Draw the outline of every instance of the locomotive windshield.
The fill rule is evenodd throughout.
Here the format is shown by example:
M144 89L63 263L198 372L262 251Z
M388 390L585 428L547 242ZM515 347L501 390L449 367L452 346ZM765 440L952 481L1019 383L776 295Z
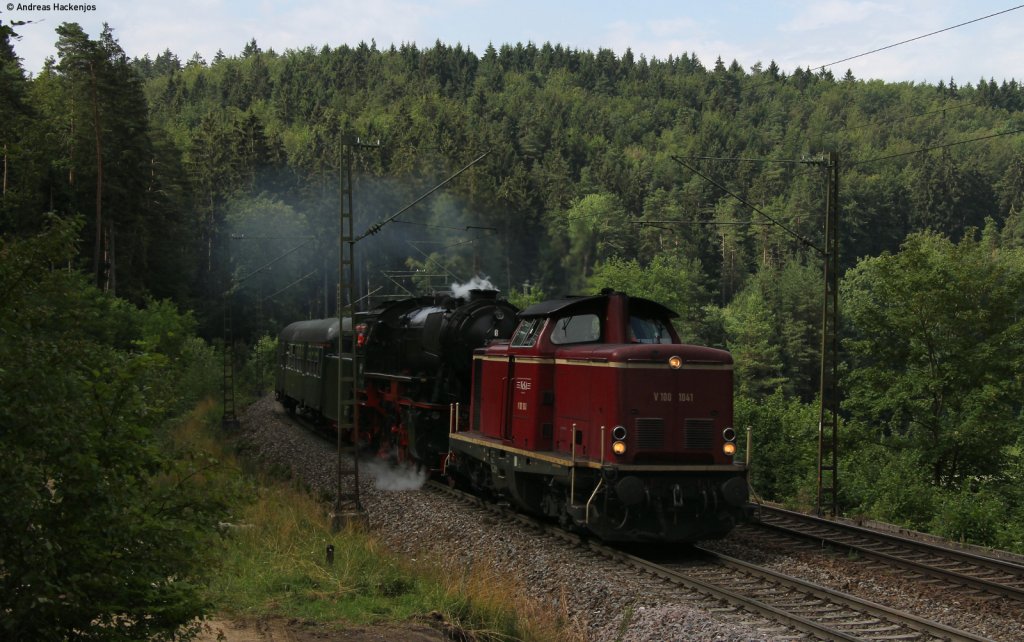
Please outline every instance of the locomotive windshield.
M600 340L601 336L601 325L599 317L594 314L581 314L561 318L556 320L551 336L551 342L556 345L592 342Z
M543 324L543 319L539 318L529 318L522 321L512 337L511 342L511 347L531 347L535 345L540 330Z
M637 316L631 316L629 324L629 338L632 343L653 344L668 344L672 343L672 336L663 320L659 318L649 318Z

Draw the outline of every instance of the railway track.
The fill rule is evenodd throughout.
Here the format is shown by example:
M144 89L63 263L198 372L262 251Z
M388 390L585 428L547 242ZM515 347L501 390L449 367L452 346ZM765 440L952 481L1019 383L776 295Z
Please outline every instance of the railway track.
M671 573L678 573L681 582L703 592L700 586L736 606L759 613L818 639L831 640L982 640L986 638L962 631L888 607L704 549L696 548L713 563L660 564Z
M698 547L685 560L654 561L593 541L588 541L558 528L435 482L426 485L431 490L448 494L508 519L526 524L572 544L585 547L621 566L652 575L679 587L695 592L714 602L708 609L717 612L753 613L793 631L788 637L828 640L908 640L924 642L934 640L982 642L985 638L783 574Z
M986 638L939 624L918 616L823 587L759 566L704 549L696 548L702 559L683 562L656 563L617 552L608 554L629 564L646 570L694 591L725 601L733 607L760 614L778 623L819 640L982 640Z
M757 523L761 528L825 545L900 569L917 577L943 581L964 588L976 595L993 595L1024 602L1024 566L1008 561L988 557L908 538L824 519L778 508L761 505L756 510Z

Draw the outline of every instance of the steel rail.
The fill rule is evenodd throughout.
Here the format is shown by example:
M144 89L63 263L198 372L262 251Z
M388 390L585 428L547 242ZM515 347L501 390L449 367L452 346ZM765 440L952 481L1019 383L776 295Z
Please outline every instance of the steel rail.
M701 553L714 559L716 565L798 592L803 596L810 596L810 602L803 598L798 605L780 606L713 582L701 579L690 573L648 560L595 541L587 540L558 527L486 501L474 495L432 481L427 483L427 488L444 493L578 546L584 546L601 556L717 600L721 600L743 611L760 615L771 621L822 640L849 641L879 638L863 637L837 627L852 625L842 622L828 623L794 612L799 605L805 607L814 601L824 601L853 611L851 617L867 614L874 618L872 626L900 627L938 639L959 642L989 642L984 638L823 587L716 553L695 547ZM834 608L821 619L836 619Z
M694 547L712 557L721 565L750 577L754 577L777 586L781 586L807 596L849 609L855 613L864 614L878 619L878 621L843 622L839 621L833 626L860 627L863 635L858 635L857 631L845 632L855 639L878 639L869 633L878 633L877 626L886 624L905 627L914 631L930 635L939 640L982 642L989 639L929 620L845 593L824 587L706 549ZM822 613L836 620L836 614L829 610ZM887 634L886 639L893 637Z
M1024 566L1010 562L857 526L841 523L784 509L762 505L757 508L759 515L757 525L767 529L834 546L886 564L962 586L1024 602ZM956 569L935 565L942 562L962 565ZM921 559L922 555L934 558L928 561Z

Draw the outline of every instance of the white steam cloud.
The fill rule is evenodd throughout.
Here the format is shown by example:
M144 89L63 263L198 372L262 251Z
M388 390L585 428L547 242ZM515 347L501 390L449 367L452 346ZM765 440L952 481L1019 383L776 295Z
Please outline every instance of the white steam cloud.
M498 290L489 280L487 276L479 275L474 277L468 282L464 284L455 283L451 284L451 290L453 297L468 299L469 295L472 290Z
M413 464L402 464L394 465L382 460L374 459L361 464L365 471L374 478L376 488L385 491L397 491L418 490L424 485L428 477L426 469L417 470Z

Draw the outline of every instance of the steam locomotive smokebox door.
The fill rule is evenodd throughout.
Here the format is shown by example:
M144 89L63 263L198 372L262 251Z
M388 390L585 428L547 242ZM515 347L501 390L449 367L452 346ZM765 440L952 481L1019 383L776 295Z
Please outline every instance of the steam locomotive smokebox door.
M440 358L442 352L441 337L444 331L445 319L445 312L441 310L427 315L423 328L422 343L424 350Z

